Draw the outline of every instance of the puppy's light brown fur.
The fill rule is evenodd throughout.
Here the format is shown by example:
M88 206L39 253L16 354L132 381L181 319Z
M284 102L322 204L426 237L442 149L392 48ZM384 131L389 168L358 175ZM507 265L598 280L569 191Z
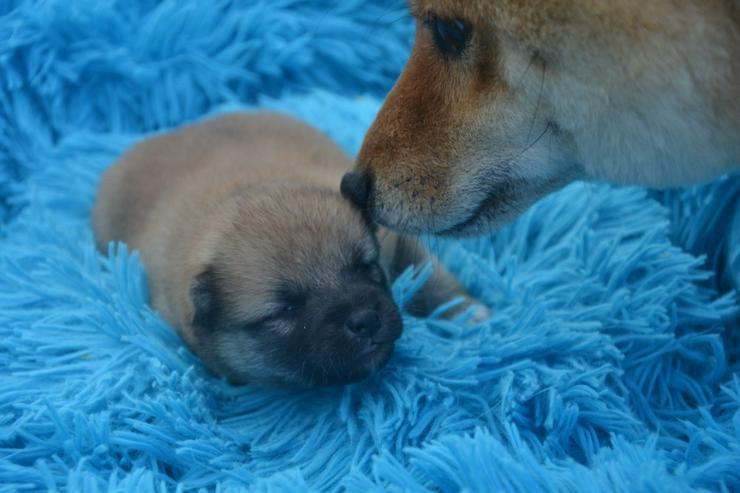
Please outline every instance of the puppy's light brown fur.
M279 186L286 176L322 188L338 188L337 174L346 161L345 155L322 135L310 128L278 115L249 116L234 114L187 127L183 130L150 139L137 145L106 173L100 187L99 200L94 211L94 228L99 247L105 250L109 241L120 240L141 251L152 289L153 305L170 321L182 330L183 337L191 344L195 342L190 326L194 312L189 297L190 283L212 259L216 238L225 230L233 230L232 218L239 206L237 191L256 186ZM245 311L251 311L260 306L266 293L253 283L244 283L240 288L244 293ZM269 224L258 224L263 230L270 229L290 243L296 233L291 231L289 221L282 225L273 218ZM306 239L318 242L332 241L330 236L308 234ZM265 278L265 273L253 272L256 279ZM281 193L281 199L286 200L289 194ZM241 263L234 261L234 269Z
M335 144L314 129L287 117L274 114L231 114L144 141L123 156L104 176L92 218L99 249L104 251L110 241L124 241L140 251L148 275L153 306L178 330L186 342L216 372L238 383L309 385L345 379L353 381L385 363L401 325L386 289L366 280L367 274L353 272L379 260L392 278L410 264L425 261L426 253L411 239L381 232L383 252L364 216L339 195L339 181L352 162ZM344 335L331 332L337 311L351 311L354 304L378 298L371 310L378 310L386 325L399 325L382 343L383 353L362 368L354 369L353 354L333 354L350 351L351 341L336 340ZM465 294L444 269L438 269L434 279L416 300L421 312L427 312L448 297ZM306 314L290 322L271 315L280 307L279 295L287 286L306 292ZM319 368L311 373L300 364L286 360L312 357L306 364ZM329 375L341 366L347 375ZM333 311L325 320L317 318L326 311Z
M740 3L736 0L537 0L413 0L410 7L418 20L416 39L409 62L369 132L357 160L358 169L373 176L370 214L382 223L400 231L463 234L474 234L511 219L541 196L577 178L661 187L700 182L740 167ZM439 48L430 19L463 20L470 26L470 42L460 56L446 56Z

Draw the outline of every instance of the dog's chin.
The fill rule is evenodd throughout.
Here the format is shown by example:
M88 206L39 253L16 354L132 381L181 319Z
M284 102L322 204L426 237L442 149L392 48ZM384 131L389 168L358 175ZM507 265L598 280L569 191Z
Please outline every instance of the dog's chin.
M457 224L456 218L447 214L441 214L436 211L431 211L422 203L411 201L402 196L386 196L376 191L371 197L365 211L370 222L389 229L400 234L410 235L439 234Z
M488 233L506 224L516 218L532 201L520 201L510 193L502 193L498 190L493 190L481 198L477 203L466 204L465 200L471 197L462 198L456 203L448 204L444 207L444 211L458 211L453 214L438 213L424 214L412 211L416 208L402 205L388 208L372 207L369 211L369 215L373 221L385 227L403 234L417 235L430 234L441 236L463 237L476 236ZM391 203L404 204L400 201L393 201Z
M346 383L354 383L365 379L387 365L393 354L395 346L394 342L385 342L379 344L371 351L364 352L357 355L354 371L350 378Z
M434 233L438 236L455 237L470 237L479 236L490 233L503 226L515 218L516 214L508 214L498 215L493 211L489 213L484 211L480 211L475 213L466 219L455 225L447 229Z
M406 216L394 217L394 215L375 212L369 214L370 221L378 225L387 228L400 234L411 235L433 234L433 227L425 221L420 218L411 216Z
M490 233L514 220L542 197L563 187L574 179L575 174L564 174L560 177L536 180L514 179L492 182L489 188L482 194L469 194L459 193L444 204L437 203L433 209L429 204L418 203L404 198L382 202L383 207L378 207L378 203L373 201L368 212L372 219L383 226L401 233L417 235L428 234L453 237L471 237Z
M478 236L490 233L512 221L522 213L533 200L529 202L514 200L510 197L504 200L493 194L484 199L468 216L463 218L452 226L440 231L434 233L439 236L462 237Z
M366 351L361 352L355 355L352 362L347 364L344 368L338 369L328 364L320 370L314 372L307 382L307 386L315 387L353 384L366 379L387 365L393 354L395 345L393 341L378 343L378 344Z

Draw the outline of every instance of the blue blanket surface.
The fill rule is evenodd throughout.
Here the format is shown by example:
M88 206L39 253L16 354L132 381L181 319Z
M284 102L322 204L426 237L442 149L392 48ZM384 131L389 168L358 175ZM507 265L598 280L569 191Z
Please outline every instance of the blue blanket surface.
M485 238L428 241L468 289L494 309L493 319L483 324L405 317L406 330L388 367L360 385L300 392L232 388L209 375L147 303L146 281L136 255L121 245L102 256L94 247L88 219L100 173L138 139L224 110L265 108L287 111L317 126L353 154L408 55L414 27L401 0L73 0L0 0L0 491L52 490L157 492L170 490L261 491L695 491L740 490L740 301L740 176L725 177L699 188L659 192L576 183L538 203L513 224ZM393 287L398 301L420 286L428 272L407 272Z

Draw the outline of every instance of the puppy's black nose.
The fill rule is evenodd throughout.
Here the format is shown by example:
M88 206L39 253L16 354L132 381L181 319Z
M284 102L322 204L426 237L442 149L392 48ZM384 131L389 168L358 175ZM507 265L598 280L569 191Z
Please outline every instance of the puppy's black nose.
M343 176L340 187L340 190L343 196L349 200L356 206L361 209L364 209L367 205L370 192L370 181L366 174L358 172L348 172Z
M381 321L379 316L376 311L370 310L361 310L355 312L350 315L345 324L346 329L351 333L356 336L364 338L372 338L378 331L381 325Z

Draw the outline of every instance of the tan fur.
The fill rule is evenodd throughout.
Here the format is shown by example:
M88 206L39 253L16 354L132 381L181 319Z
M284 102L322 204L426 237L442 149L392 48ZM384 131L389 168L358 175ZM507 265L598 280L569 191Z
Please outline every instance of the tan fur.
M223 273L218 288L235 308L229 315L241 321L258 320L273 309L279 281L285 278L331 286L341 283L335 277L341 263L354 253L348 244L361 245L363 255L371 259L379 254L371 232L361 214L339 195L339 181L352 162L345 153L321 133L291 118L274 114L234 114L220 117L140 142L103 176L93 216L93 225L99 248L105 252L110 241L122 241L139 250L148 275L153 306L178 330L186 342L219 374L229 375L229 367L238 367L254 375L268 362L256 350L249 355L250 341L238 332L219 340L194 325L193 286L197 276L213 267ZM427 258L413 239L402 239L385 231L383 252L392 277L412 262L392 262L402 257L420 262ZM441 268L432 283L438 288L424 295L424 304L431 309L447 297L464 294L455 281Z
M357 161L357 170L369 172L374 179L370 213L376 220L399 231L468 234L479 232L511 219L543 195L578 178L662 187L701 182L740 167L740 3L735 0L577 0L501 1L439 0L411 1L411 10L418 19L415 44L407 65L367 135ZM424 22L431 14L444 19L465 19L472 27L471 43L460 58L442 56Z
M190 126L182 130L147 140L137 145L104 175L94 213L94 228L100 249L105 250L109 241L121 240L140 251L150 280L153 304L168 320L179 328L188 342L193 343L193 336L189 329L192 313L188 292L192 280L210 261L216 239L233 228L232 222L241 198L235 191L255 186L275 185L295 181L327 189L338 189L340 171L346 169L346 157L332 142L315 130L286 117L270 114L251 116L234 114ZM245 283L246 312L260 306L262 290L253 284ZM272 222L258 227L270 229L290 242L293 233L287 226ZM318 234L309 238L319 242L332 240ZM256 280L268 274L254 272ZM339 215L346 211L329 211Z

